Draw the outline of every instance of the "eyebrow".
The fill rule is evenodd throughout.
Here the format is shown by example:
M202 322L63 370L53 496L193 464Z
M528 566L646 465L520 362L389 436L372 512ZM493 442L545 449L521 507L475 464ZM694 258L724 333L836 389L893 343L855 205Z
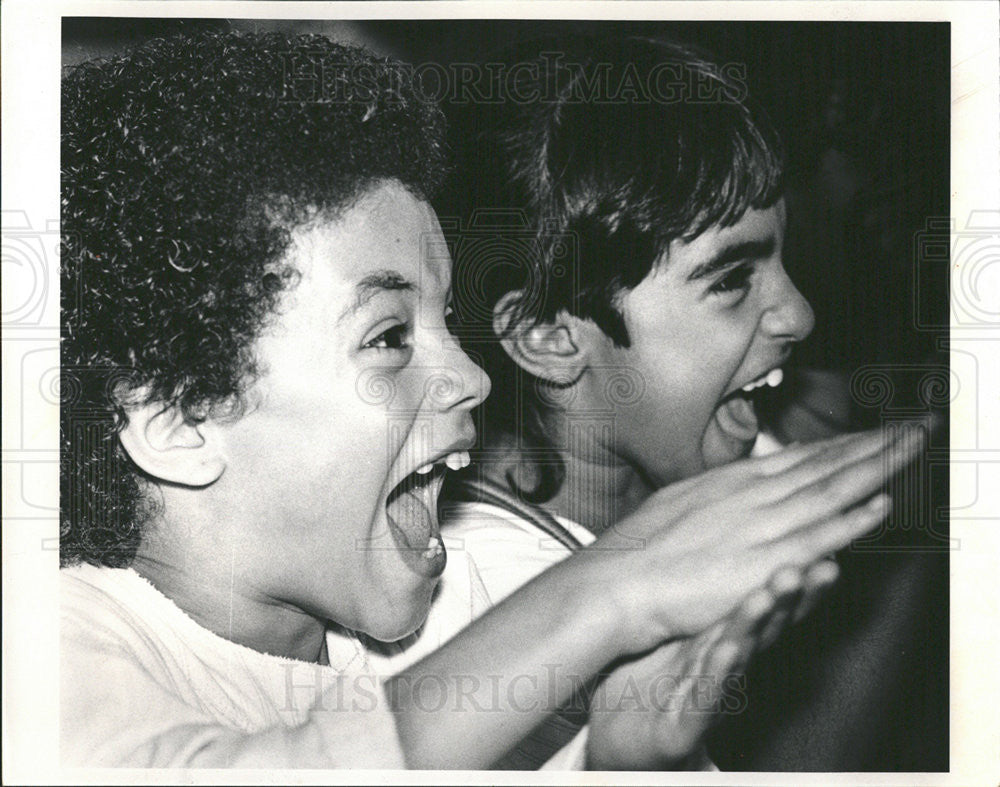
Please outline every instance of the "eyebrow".
M354 287L354 301L338 316L338 322L356 313L378 294L389 291L416 291L415 285L397 272L392 270L382 270L364 276Z
M744 241L726 246L709 259L697 265L687 277L688 281L692 281L706 278L725 270L742 261L760 259L772 256L776 245L775 238L772 236L765 239Z

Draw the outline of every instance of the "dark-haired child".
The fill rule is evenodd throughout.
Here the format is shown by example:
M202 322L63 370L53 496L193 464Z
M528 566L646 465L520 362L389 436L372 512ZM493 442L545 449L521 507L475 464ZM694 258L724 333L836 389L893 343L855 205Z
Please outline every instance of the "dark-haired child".
M451 241L456 259L455 308L468 352L479 355L494 382L494 395L484 404L484 443L479 462L467 471L443 533L453 559L427 625L417 638L393 650L387 669L420 655L463 624L626 518L658 489L748 456L762 435L756 409L759 399L781 383L791 351L813 328L813 311L786 275L781 258L786 219L781 143L763 112L749 99L741 70L720 68L696 49L676 42L613 38L532 42L534 57L512 57L510 94L533 99L475 107L452 203L443 208L466 223ZM727 639L718 624L687 643L673 643L605 682L602 690L622 697L639 674L646 685L667 673L689 688L707 652L726 641L733 657L709 676L713 687L696 713L592 713L590 764L599 767L702 767L706 760L689 757L719 707L723 680L813 602L817 590L836 579L837 564L825 560L797 575L795 569L775 578L774 613L761 601L760 616ZM574 768L583 762L584 735L549 765ZM709 575L724 584L730 567L720 563ZM674 686L676 705L692 698ZM604 707L620 711L624 706L603 696ZM657 703L643 695L646 712Z

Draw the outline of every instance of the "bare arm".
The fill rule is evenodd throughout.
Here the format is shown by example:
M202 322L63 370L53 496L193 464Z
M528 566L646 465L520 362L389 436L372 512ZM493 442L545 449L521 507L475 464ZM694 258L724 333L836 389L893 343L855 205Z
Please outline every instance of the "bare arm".
M435 652L391 680L387 687L409 767L487 768L608 663L624 656L643 653L673 638L695 634L729 613L784 566L807 566L873 528L884 515L887 499L875 495L886 477L910 461L922 444L915 438L886 441L876 432L789 449L768 457L739 462L661 490L591 546L541 574Z

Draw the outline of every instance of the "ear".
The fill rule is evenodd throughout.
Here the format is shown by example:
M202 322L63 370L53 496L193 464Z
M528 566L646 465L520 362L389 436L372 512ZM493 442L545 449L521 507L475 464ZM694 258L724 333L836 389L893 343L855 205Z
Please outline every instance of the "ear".
M129 408L127 412L128 423L119 435L122 446L136 465L155 478L172 483L195 487L207 486L215 482L225 470L226 464L215 425L209 421L198 424L186 420L178 407L157 402Z
M580 341L579 329L581 321L561 311L552 322L531 325L526 327L513 322L517 304L523 296L522 291L513 291L504 295L496 305L493 314L493 329L507 353L519 366L540 379L559 385L571 385L577 382L587 368L587 360L584 343Z

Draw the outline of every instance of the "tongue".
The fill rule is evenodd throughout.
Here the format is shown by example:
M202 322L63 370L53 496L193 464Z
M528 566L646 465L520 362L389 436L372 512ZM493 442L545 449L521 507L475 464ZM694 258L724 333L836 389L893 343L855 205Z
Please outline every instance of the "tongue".
M429 510L419 487L399 493L386 503L386 510L389 529L403 560L415 573L428 579L436 579L443 573L447 559L446 552L438 534L438 527L435 513Z
M760 429L753 403L738 394L717 408L716 420L722 431L732 438L742 441L750 441L755 439Z
M417 490L410 490L400 494L386 504L386 508L389 521L397 541L402 548L422 552L427 549L429 539L433 532L433 518Z

